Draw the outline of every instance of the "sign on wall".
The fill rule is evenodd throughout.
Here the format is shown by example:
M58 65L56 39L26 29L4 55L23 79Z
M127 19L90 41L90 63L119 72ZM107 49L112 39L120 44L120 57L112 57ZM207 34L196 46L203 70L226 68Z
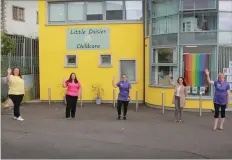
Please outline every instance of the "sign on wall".
M66 39L66 44L67 50L106 50L110 48L110 29L108 28L69 28L68 30L67 28Z

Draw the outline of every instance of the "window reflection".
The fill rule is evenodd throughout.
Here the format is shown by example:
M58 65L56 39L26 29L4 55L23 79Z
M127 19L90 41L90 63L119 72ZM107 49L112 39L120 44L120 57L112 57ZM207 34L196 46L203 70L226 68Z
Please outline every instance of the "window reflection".
M106 20L122 20L123 18L123 2L121 1L106 1Z
M87 5L87 18L85 19L90 20L103 20L103 3L101 2L88 2Z
M142 20L143 16L142 15L142 1L126 1L126 19L129 20Z
M232 11L232 1L226 0L222 0L224 1L219 1L219 11Z
M192 10L196 9L194 10L201 9L216 9L216 0L182 0L182 9L185 10Z
M219 13L219 30L226 31L232 31L232 13L220 12Z

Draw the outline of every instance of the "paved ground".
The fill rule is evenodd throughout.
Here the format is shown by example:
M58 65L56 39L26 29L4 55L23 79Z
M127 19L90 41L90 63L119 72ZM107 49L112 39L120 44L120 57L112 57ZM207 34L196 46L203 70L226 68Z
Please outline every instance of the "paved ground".
M19 159L24 159L29 158L33 159L58 158L81 158L94 159L115 158L170 158L174 159L181 158L189 159L194 158L232 158L232 112L228 113L224 131L219 131L213 132L211 129L212 113L204 113L202 117L198 117L198 113L184 113L184 118L185 122L182 124L173 124L173 111L166 111L164 116L160 112L160 110L143 107L137 112L134 111L134 105L131 104L127 121L120 121L116 120L116 110L109 105L104 105L98 106L89 104L84 106L84 108L78 108L76 120L67 120L63 118L65 105L53 103L51 107L44 103L38 104L26 104L22 105L22 114L25 119L24 122L15 121L9 113L2 115L2 158Z

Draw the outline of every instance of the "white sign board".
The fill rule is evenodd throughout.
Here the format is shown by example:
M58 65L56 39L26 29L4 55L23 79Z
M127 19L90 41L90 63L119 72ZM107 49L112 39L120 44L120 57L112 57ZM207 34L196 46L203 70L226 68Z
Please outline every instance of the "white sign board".
M192 92L193 94L197 94L198 90L198 88L196 87L192 87Z
M229 82L232 82L232 76L227 76L227 80L225 81Z
M223 68L223 71L224 75L228 76L232 76L232 68Z

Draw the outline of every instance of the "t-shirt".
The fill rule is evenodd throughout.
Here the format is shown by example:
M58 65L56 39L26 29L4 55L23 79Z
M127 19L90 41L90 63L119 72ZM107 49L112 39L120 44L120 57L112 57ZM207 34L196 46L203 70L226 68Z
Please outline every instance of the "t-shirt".
M18 76L14 76L12 75L10 76L9 85L9 89L8 94L11 95L18 95L25 94L24 84L24 80Z
M227 91L231 89L230 88L229 83L225 82L221 83L220 81L215 81L214 84L215 88L214 101L215 104L224 105L228 104L227 103Z
M66 82L67 89L66 94L72 96L79 96L79 91L81 87L81 86L80 82L76 83L73 82L69 83L71 82Z
M128 101L129 93L129 89L131 89L131 83L128 81L122 82L124 81L121 81L117 83L118 88L119 86L119 91L118 100L124 101Z

